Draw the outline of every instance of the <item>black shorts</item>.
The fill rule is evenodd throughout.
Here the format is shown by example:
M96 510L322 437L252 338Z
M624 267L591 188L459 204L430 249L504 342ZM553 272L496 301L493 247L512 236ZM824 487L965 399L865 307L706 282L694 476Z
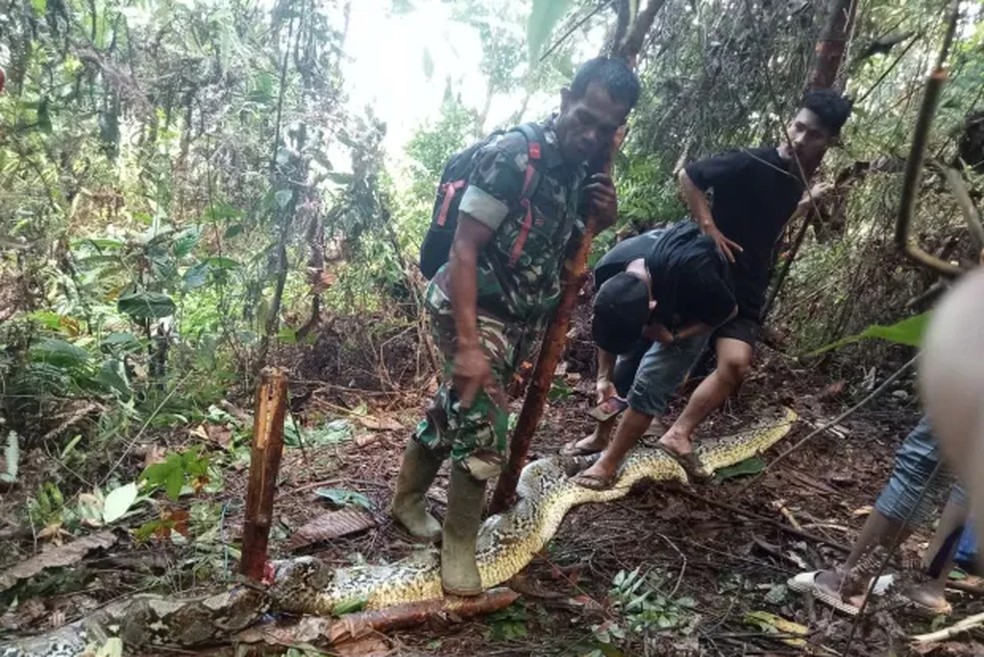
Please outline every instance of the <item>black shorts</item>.
M740 315L720 326L714 333L711 339L712 343L721 338L729 338L739 340L748 344L754 347L761 336L762 328L762 324L758 321L749 317Z

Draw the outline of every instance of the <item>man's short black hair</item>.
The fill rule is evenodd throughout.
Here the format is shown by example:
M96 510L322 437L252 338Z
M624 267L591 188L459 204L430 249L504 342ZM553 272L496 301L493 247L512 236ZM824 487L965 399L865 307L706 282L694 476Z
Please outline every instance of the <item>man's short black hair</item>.
M639 98L641 85L638 77L625 61L618 58L598 57L587 61L580 66L576 72L570 87L571 95L573 99L583 98L592 82L597 82L603 85L611 99L630 108L635 106Z
M804 94L800 107L809 110L818 116L823 126L834 136L839 135L841 129L849 117L852 109L852 102L833 89L825 88L811 89Z

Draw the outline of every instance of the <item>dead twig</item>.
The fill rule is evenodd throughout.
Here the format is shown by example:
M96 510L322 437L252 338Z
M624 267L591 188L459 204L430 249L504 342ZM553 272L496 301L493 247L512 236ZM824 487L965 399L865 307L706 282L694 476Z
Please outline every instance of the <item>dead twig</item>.
M687 489L680 489L683 494L711 506L714 506L759 522L763 522L802 539L826 545L847 554L852 550L844 544L791 527L776 520L740 508L724 502L706 498Z
M965 618L950 626L934 632L918 635L912 637L913 642L917 644L925 644L950 639L960 634L984 625L984 613L980 613Z
M805 444L815 436L835 426L871 401L882 393L891 385L900 378L903 373L917 361L918 353L890 376L879 386L863 399L840 415L824 425L817 428L774 459L756 476L737 492L738 497L744 494L759 481L776 465Z

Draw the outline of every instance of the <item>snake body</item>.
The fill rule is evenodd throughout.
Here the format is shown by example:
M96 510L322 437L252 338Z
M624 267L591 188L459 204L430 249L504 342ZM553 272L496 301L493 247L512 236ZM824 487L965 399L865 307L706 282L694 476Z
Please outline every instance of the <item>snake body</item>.
M241 586L205 598L171 599L149 593L113 603L78 621L37 636L0 645L0 657L77 657L111 637L119 637L126 646L139 647L158 645L186 647L227 641L237 632L260 620L267 612L329 616L356 603L369 610L442 597L438 555L432 549L392 564L357 566L337 569L309 556L273 562L273 584L267 588ZM573 459L554 456L533 461L523 469L517 489L518 502L507 511L487 518L480 531L476 556L484 589L503 583L522 570L553 536L569 510L580 504L608 502L625 496L633 485L643 480L687 482L684 468L660 450L638 449L625 460L611 489L593 490L575 484L569 476L584 465ZM727 438L702 444L696 449L707 470L718 470L763 452L785 436L797 415L786 407L783 417Z

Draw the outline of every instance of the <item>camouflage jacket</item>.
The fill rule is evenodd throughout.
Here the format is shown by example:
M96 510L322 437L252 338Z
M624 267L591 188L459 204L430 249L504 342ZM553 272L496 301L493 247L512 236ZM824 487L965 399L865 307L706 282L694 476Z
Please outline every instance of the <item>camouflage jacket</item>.
M541 124L540 161L535 164L538 181L531 200L533 224L525 231L526 211L520 204L529 156L527 140L520 132L510 131L495 139L476 154L477 161L459 206L459 212L465 212L495 231L492 238L479 255L477 266L477 304L479 309L508 321L536 321L554 309L560 297L560 274L571 237L583 230L583 221L578 212L581 186L585 176L585 166L580 163L573 165L564 160L551 121ZM446 264L433 280L444 292L448 291Z

